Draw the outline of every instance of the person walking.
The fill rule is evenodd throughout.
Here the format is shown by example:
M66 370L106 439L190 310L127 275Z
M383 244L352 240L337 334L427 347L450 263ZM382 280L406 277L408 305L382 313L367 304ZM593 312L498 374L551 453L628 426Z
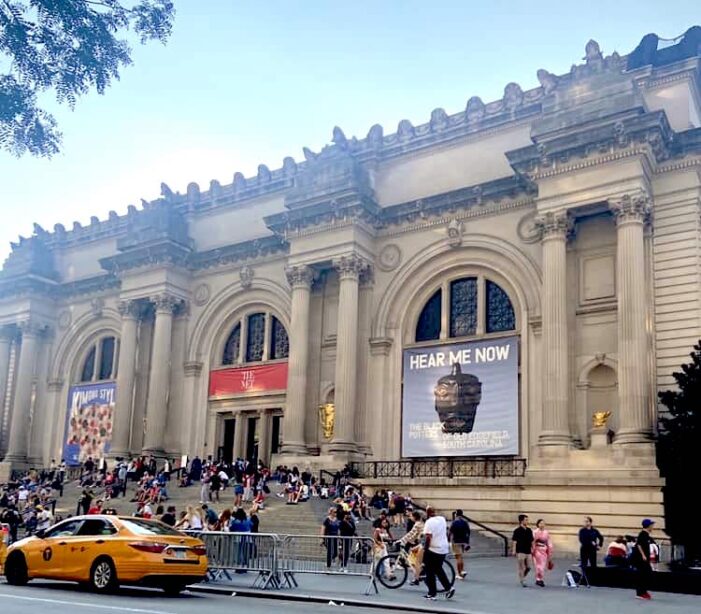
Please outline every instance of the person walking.
M525 513L518 516L519 525L514 531L512 537L512 553L517 558L518 570L518 578L521 586L526 587L525 579L530 571L531 554L534 539L532 531L528 525L529 518Z
M582 572L586 578L588 568L597 568L597 555L598 551L603 545L603 537L599 531L593 525L593 519L588 516L584 518L584 523L578 534L580 545L580 561Z
M436 578L440 581L445 591L445 599L450 599L455 595L455 590L448 579L443 566L446 557L449 553L449 546L446 521L444 517L436 515L435 509L429 506L426 510L427 519L424 526L424 556L423 560L426 574L425 580L428 591L424 598L428 600L436 600L437 589L436 584Z
M456 560L457 566L457 576L460 580L464 580L466 576L464 565L464 555L470 548L470 526L461 509L457 509L453 515L453 520L450 526L449 533L449 538L452 545L452 550Z
M651 546L654 542L651 534L655 524L653 520L647 518L642 521L642 529L638 535L632 557L632 562L637 571L636 578L636 598L645 600L649 600L652 598L649 592L649 587L652 574L652 569L650 560L651 556Z
M552 561L553 545L549 533L546 528L543 519L539 519L536 523L536 529L533 533L533 538L532 555L536 571L536 585L540 587L545 587L544 579L546 570L552 569Z
M327 568L331 568L333 562L338 556L338 537L340 529L340 524L337 518L337 511L336 507L330 507L328 513L321 526L320 533L323 538L323 544L326 548L326 564Z

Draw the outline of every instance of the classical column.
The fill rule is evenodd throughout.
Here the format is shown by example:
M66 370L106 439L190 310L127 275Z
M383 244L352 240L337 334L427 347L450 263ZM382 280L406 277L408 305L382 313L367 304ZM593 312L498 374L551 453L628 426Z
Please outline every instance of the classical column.
M116 387L115 413L113 420L113 427L110 451L110 456L114 458L120 457L125 458L129 453L129 441L132 422L132 413L134 389L138 326L139 322L140 306L136 301L128 300L119 302L118 308L122 318Z
M4 424L5 416L5 402L7 395L9 382L10 364L12 348L12 343L16 335L16 329L11 326L4 326L0 328L0 425ZM6 437L4 437L0 444L3 447L0 450L0 459L4 450ZM10 403L7 409L8 424L11 418ZM1 434L7 435L5 432Z
M306 394L308 363L309 314L311 287L314 276L312 269L307 266L299 265L286 268L286 272L289 283L292 289L291 304L291 322L289 339L290 345L288 363L288 379L284 420L282 454L307 454L304 438L304 432L306 409Z
M646 358L647 354L646 291L644 235L644 227L650 213L649 198L643 192L633 195L628 195L609 204L616 218L617 234L617 249L616 268L618 304L617 311L619 426L615 442L621 444L649 442L653 436L648 404L649 376Z
M568 446L571 441L568 413L569 397L569 378L567 309L566 248L567 239L572 227L571 221L566 212L548 212L538 218L536 224L541 233L542 247L543 286L542 291L543 381L543 405L542 428L539 438L539 446Z
M258 411L259 421L259 437L258 458L268 466L270 460L271 438L271 425L272 419L270 411L267 409L262 409Z
M42 329L34 323L28 321L20 324L21 336L21 343L19 359L17 365L17 381L15 391L7 454L4 461L21 464L27 461L28 436L34 379L34 375L37 356L37 350Z
M234 441L233 456L234 460L241 458L245 458L246 454L246 431L248 415L241 412L236 414L235 419Z
M183 423L184 427L188 433L188 445L185 451L191 457L201 453L203 443L205 443L206 435L204 427L206 424L206 411L207 405L206 401L202 405L198 407L196 392L198 383L203 369L203 363L195 361L184 362Z
M357 451L357 443L355 439L355 420L357 389L357 367L359 300L359 279L361 274L369 268L367 262L355 254L350 254L334 261L334 266L338 271L340 283L336 351L335 382L335 419L333 439L329 447L330 453L344 453Z
M146 429L143 448L144 453L157 454L163 454L164 450L166 420L169 391L173 315L175 307L181 302L172 295L164 294L154 298L153 302L155 306L155 318L151 367L149 382L149 392L146 419Z

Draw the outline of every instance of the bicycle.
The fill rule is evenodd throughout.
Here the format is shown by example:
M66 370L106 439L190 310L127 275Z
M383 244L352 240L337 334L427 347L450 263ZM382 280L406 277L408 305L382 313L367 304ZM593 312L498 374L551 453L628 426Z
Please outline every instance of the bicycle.
M396 589L402 587L407 581L409 568L413 567L410 558L410 552L400 546L398 551L389 553L383 557L377 562L375 570L375 576L384 587L391 589ZM443 568L452 587L455 582L456 573L452 564L446 559L443 564ZM423 581L425 577L425 573L422 564L419 581Z

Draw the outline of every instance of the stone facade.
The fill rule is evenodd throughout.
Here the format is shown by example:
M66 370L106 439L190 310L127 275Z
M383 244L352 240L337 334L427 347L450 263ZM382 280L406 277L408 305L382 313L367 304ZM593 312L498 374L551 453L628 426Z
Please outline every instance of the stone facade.
M529 466L524 477L391 480L392 485L447 507L458 504L479 520L506 527L521 510L546 517L562 539L590 512L608 533L632 532L640 515L661 516L661 481L655 465L656 393L672 384L671 376L701 334L701 110L699 28L692 28L675 44L659 50L656 37L646 36L631 54L604 56L594 41L587 43L585 61L561 76L538 70L540 87L526 91L510 82L501 100L487 103L471 97L464 111L451 115L437 108L427 124L416 126L404 119L392 135L373 125L365 139L348 138L336 127L331 144L318 153L305 149L302 163L287 157L276 171L261 165L255 178L236 173L228 186L213 180L206 191L191 183L183 195L162 184L162 198L85 226L34 228L34 235L16 242L0 276L0 452L7 466L42 465L62 455L70 388L79 384L117 382L110 455L258 455L268 461L332 468L353 459L400 459L401 379L402 349L417 343L417 325L429 298L458 278L474 278L479 289L495 283L509 298L520 343L520 454ZM287 369L286 385L254 386L255 368ZM611 433L592 432L592 413L604 407L612 410ZM469 338L490 337L489 319L480 305ZM213 380L228 369L241 379L226 393L213 392ZM318 407L334 403L333 438L325 439ZM455 337L443 307L436 332L439 344Z

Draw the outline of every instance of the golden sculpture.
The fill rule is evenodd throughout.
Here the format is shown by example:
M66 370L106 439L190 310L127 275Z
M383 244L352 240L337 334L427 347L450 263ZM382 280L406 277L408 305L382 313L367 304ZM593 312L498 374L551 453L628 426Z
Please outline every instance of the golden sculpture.
M319 407L319 417L325 439L327 440L331 440L334 432L335 414L335 405L332 403L327 403Z
M602 428L606 427L609 419L611 415L611 411L598 411L593 413L593 428Z

